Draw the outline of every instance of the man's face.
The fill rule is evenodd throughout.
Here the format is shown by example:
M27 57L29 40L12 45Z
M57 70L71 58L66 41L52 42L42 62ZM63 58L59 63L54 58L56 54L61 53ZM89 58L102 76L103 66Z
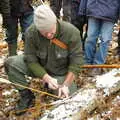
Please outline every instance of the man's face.
M47 32L45 31L40 31L41 34L48 39L53 39L56 33L56 24L52 26L49 32L48 30Z

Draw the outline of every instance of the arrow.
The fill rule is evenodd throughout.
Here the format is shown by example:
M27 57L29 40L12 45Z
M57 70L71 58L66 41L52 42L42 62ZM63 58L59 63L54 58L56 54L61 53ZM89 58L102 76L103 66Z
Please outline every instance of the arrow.
M118 64L109 65L107 64L96 64L94 65L84 65L79 67L84 68L120 68L120 65Z

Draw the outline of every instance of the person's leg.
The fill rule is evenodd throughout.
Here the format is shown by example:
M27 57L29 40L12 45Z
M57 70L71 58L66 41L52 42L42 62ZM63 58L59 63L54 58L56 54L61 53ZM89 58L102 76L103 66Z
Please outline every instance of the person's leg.
M63 0L63 20L70 22L71 22L71 0Z
M79 25L80 23L79 28L82 42L82 47L84 52L85 48L85 43L87 36L87 32L88 26L87 27L87 22L86 18L87 20L86 16L79 16Z
M8 50L9 56L12 56L17 54L17 44L18 30L18 18L16 17L12 17L12 24L11 22L12 26L12 27L6 30L6 37L8 38L5 39L8 44Z
M32 12L29 14L24 15L26 14L24 14L19 18L20 22L21 29L22 31L21 30L22 36L22 40L25 41L25 35L24 35L27 28L32 24L33 20L33 13Z
M79 5L81 3L75 0L72 0L71 7L71 23L75 26L80 30L80 33L82 44L84 44L83 41L83 27L85 23L84 18L84 16L80 16L78 15ZM83 49L84 49L84 48L82 45Z
M57 17L58 18L60 18L60 12L62 5L62 0L50 0L50 6L53 11Z
M6 61L5 62L5 69L8 76L9 81L14 83L21 84L21 85L28 86L29 83L26 81L25 75L30 75L29 69L28 68L24 61L23 55L18 55L20 56L16 56L8 57ZM17 88L21 90L22 89L24 88Z
M16 56L8 57L8 58L5 62L5 69L8 76L8 78L12 83L19 84L24 86L28 86L29 84L26 80L25 75L31 75L31 73L28 68L24 61L24 56L22 55L18 56ZM29 107L32 103L33 99L35 98L33 93L29 90L21 87L16 86L16 87L19 91L20 95L21 96L15 109L18 110L22 110Z
M119 28L118 39L118 45L117 49L117 53L120 57L120 30Z
M86 64L93 64L95 54L96 50L96 47L97 39L99 35L100 23L99 19L89 18L88 19L88 29L87 36L88 34L85 44L85 60Z
M77 27L79 30L79 21L77 19L78 15L79 5L81 3L74 1L76 0L72 0L71 5L71 23Z
M86 24L87 24L87 17L84 15L80 16L79 14L78 16L78 13L80 2L79 2L75 0L73 0L71 4L71 23L78 28L80 32L80 37L81 37L83 52L84 50L84 46L87 35L87 25L86 25L86 29L84 32L83 29L84 25Z
M105 21L103 20L101 25L100 40L99 46L95 54L94 63L95 64L104 64L105 63L108 50L108 46L110 42L112 39L112 35L114 23L113 22Z
M120 30L119 28L118 39L118 46L120 49Z

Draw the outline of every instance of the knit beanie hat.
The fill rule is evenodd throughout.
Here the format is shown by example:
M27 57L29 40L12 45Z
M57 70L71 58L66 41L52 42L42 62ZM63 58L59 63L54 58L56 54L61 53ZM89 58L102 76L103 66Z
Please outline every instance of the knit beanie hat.
M45 5L41 5L39 6L38 6L34 12L34 23L36 27L39 31L43 30L47 32L49 32L51 28L55 23L56 25L56 17L54 13L50 8L49 6Z

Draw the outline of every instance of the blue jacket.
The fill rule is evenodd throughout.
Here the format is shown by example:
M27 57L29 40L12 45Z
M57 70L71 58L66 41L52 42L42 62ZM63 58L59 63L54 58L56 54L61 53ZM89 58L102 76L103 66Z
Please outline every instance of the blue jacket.
M115 22L119 19L120 19L120 0L81 0L81 3L79 7L79 11L78 14L81 15L85 15L89 17L93 17L96 18L110 21Z

